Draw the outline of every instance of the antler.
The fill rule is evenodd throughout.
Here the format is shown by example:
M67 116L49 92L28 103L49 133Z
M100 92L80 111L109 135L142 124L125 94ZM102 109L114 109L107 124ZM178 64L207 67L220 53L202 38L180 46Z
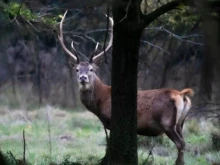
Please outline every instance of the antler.
M90 61L92 61L96 63L96 61L100 61L99 60L103 55L103 54L109 50L110 50L111 46L112 48L113 38L113 20L110 16L109 18L111 26L112 30L111 28L110 40L109 43L106 48L105 50L94 56L94 53L92 56Z
M97 42L96 46L90 58L89 62L92 63L93 61L93 57L95 54L98 48L99 42Z
M60 23L60 35L59 33L58 38L62 47L66 53L72 57L75 63L79 63L79 57L78 59L77 54L76 56L71 52L68 50L64 43L63 34L63 28L62 30L64 20L67 13L67 10L64 14ZM73 48L75 51L74 47Z

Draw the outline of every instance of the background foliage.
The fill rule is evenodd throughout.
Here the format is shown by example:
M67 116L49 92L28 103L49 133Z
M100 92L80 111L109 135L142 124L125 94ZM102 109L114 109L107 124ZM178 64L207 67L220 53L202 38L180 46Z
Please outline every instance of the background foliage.
M60 19L67 7L69 10L64 26L64 33L68 47L73 40L82 60L87 60L93 51L97 41L101 43L99 50L103 49L106 25L106 19L104 15L107 11L106 4L99 1L90 1L85 4L78 1L56 1L52 0L42 1L24 1L20 0L10 1L5 0L0 2L0 95L1 113L5 113L13 114L16 109L23 110L28 113L37 109L37 107L49 105L76 112L81 112L84 108L81 104L78 97L78 88L75 78L75 74L68 65L68 58L59 45L57 38L57 31ZM216 119L220 117L219 104L219 82L215 72L203 73L209 69L207 66L207 58L203 17L201 13L198 9L180 5L177 9L163 15L147 27L142 36L139 58L140 59L138 76L138 85L140 89L163 88L161 87L175 88L180 90L186 87L190 87L194 89L196 94L193 100L194 105L189 116L190 121L186 129L188 135L189 142L196 144L191 148L189 148L190 152L194 152L196 156L196 160L191 160L199 163L218 162L219 152L214 153L212 147L207 151L199 146L204 142L211 147L212 140L216 140L216 136L219 137L217 119L213 124L208 118ZM108 63L102 65L98 71L98 74L103 82L110 85L111 59L110 52L107 57ZM142 12L146 14L165 4L170 1L151 1L142 1ZM27 123L36 124L35 133L38 132L39 126L46 124L40 120L38 124L29 120L24 120L22 126L18 128L19 132L13 131L16 135L25 127ZM101 130L100 126L95 125L89 132L85 132L91 128L79 127L83 134L91 135L93 131ZM212 130L203 136L198 130L203 128L207 125L211 126ZM8 136L15 136L4 127L1 133ZM210 12L212 20L219 19L219 15L213 12ZM71 120L78 121L78 117L71 113ZM79 122L70 124L74 129ZM14 149L2 146L5 151ZM165 160L163 159L156 157L156 162ZM142 140L140 145L145 147L145 145ZM169 141L164 143L170 147ZM2 139L2 144L8 144ZM207 156L214 159L208 160ZM201 124L207 119L204 125ZM103 136L101 141L104 141ZM205 159L203 154L206 154ZM15 152L19 153L21 150Z

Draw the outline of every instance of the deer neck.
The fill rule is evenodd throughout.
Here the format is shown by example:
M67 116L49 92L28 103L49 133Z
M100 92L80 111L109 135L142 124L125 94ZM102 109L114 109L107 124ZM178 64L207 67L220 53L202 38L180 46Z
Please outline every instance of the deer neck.
M88 110L99 116L101 112L100 113L101 109L100 105L102 101L102 99L104 99L103 95L105 95L106 88L109 88L104 84L102 83L100 79L96 76L94 82L94 83L90 89L84 90L80 90L80 96L81 102L85 105Z

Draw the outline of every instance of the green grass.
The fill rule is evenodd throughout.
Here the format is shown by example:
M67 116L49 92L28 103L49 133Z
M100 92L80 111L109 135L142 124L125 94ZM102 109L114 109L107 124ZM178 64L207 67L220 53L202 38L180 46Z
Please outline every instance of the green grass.
M71 162L76 162L87 165L94 165L105 155L105 136L102 125L95 115L87 111L82 111L72 112L48 106L42 108L29 111L18 109L10 109L3 105L0 109L0 146L3 153L9 156L8 152L10 152L18 159L22 159L23 153L23 130L25 130L26 150L26 157L27 161L34 165L47 165L51 162L58 164L67 164ZM220 152L212 149L210 134L217 129L208 121L188 120L184 128L184 135L186 143L185 159L186 165L207 165L216 162L220 162ZM157 138L143 137L139 137L138 143L139 148L138 152L139 158L139 164L168 165L174 164L177 152L174 144L165 135ZM149 156L149 150L153 147L152 155ZM52 149L50 154L50 142Z
M43 164L47 164L51 161L58 163L62 162L68 156L70 160L82 162L86 158L97 157L97 160L103 156L105 151L105 135L102 130L102 126L98 120L95 116L88 112L82 112L72 113L49 107L46 107L39 110L30 111L30 112L19 110L11 110L6 113L2 112L7 108L0 109L1 112L3 113L0 117L0 131L1 135L0 138L0 142L1 150L5 153L11 151L16 158L22 158L23 152L23 130L25 130L25 136L27 148L27 160L33 164L37 165ZM51 140L52 151L50 156L49 144ZM48 128L50 124L51 139L49 137L49 133Z

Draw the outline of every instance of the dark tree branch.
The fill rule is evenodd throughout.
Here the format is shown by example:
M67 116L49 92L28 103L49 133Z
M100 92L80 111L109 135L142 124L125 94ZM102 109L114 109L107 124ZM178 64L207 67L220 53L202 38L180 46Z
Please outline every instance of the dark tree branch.
M142 27L144 28L160 16L178 7L182 2L177 0L173 1L172 1L164 5L152 12L146 15L142 15Z
M146 15L143 15L142 13L142 28L144 28L159 17L164 14L172 10L177 8L179 5L184 4L182 5L187 5L192 7L196 7L198 6L197 4L193 4L189 2L186 0L176 0L172 1L162 6L150 13ZM215 10L220 8L220 1L218 0L213 0L211 1L207 1L206 4L207 8L213 9Z

